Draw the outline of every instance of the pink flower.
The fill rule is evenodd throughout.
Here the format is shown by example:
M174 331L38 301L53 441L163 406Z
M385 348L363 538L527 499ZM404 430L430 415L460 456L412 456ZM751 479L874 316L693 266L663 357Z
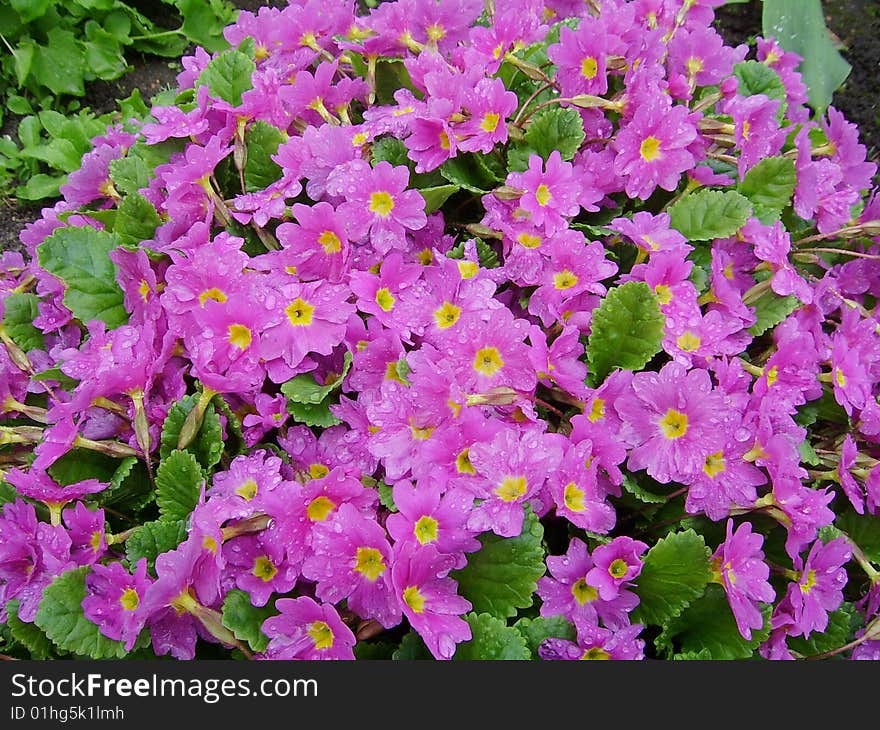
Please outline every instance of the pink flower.
M594 565L586 575L586 583L598 589L600 598L606 601L610 601L617 597L624 586L628 586L641 573L642 565L641 554L649 548L646 543L624 536L617 537L608 544L598 546L592 553Z
M319 604L311 598L303 596L298 598L281 598L274 604L281 614L267 618L262 625L262 630L270 640L266 650L260 658L275 660L354 660L353 648L357 640L351 630L345 625L331 604Z
M571 163L563 161L558 150L554 150L545 163L539 155L531 154L528 169L522 173L511 172L507 178L507 185L524 191L519 201L520 208L528 214L532 223L536 226L541 226L550 233L567 227L569 218L577 214L580 208L578 201L579 193L579 186L573 175L573 167Z
M111 639L125 642L125 651L131 651L147 619L142 603L146 590L152 581L146 575L147 567L146 558L141 558L136 565L134 574L130 574L120 563L115 561L107 565L95 564L85 580L86 596L82 601L83 612L86 618L96 624L103 635Z

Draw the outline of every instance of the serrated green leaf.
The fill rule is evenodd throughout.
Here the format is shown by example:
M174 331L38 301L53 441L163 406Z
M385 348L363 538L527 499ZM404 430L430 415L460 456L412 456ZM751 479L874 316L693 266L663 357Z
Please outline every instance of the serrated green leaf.
M769 637L771 604L762 604L761 609L764 619L764 626L758 630L752 630L752 640L745 640L740 634L723 589L718 584L710 584L704 595L668 623L657 640L658 647L673 651L674 655L697 655L715 660L747 659L753 656L757 647Z
M5 504L15 502L19 497L14 487L4 480L0 479L0 509ZM2 514L1 510L0 514Z
M138 245L144 241L153 239L157 227L161 224L161 220L153 204L138 192L132 192L125 196L118 208L113 230L122 244Z
M483 268L497 268L500 264L498 254L491 246L481 239L474 239L478 258L479 265ZM459 260L464 259L465 249L465 242L460 242L446 253L447 258Z
M95 478L103 482L109 482L119 464L119 460L92 450L74 448L65 453L48 468L48 472L60 485L65 486L90 478Z
M407 153L407 149L403 142L393 137L385 136L373 141L371 151L372 165L375 166L378 162L385 161L389 162L393 166L409 166L410 162Z
M261 120L257 120L248 129L245 136L245 142L247 146L247 159L244 171L245 187L247 192L252 192L264 189L281 178L282 172L281 167L271 159L272 155L276 154L283 137L281 132L275 127Z
M323 384L317 382L311 373L301 374L281 385L281 392L292 402L307 404L320 404L334 390L339 387L350 369L352 360L352 355L348 350L345 354L343 372L328 382Z
M330 409L330 402L326 400L316 404L299 403L292 401L288 401L287 408L288 412L292 415L295 421L311 427L316 427L327 428L341 423L340 419L333 415Z
M55 654L54 647L51 641L41 629L33 623L25 623L18 618L19 599L12 599L6 605L7 619L6 623L10 631L12 638L29 652L29 659L44 660L54 658Z
M239 106L242 101L242 94L252 88L252 75L256 68L254 61L239 51L230 49L213 58L200 75L198 81L199 85L207 85L212 96L219 98L234 106Z
M875 563L880 563L880 519L870 514L859 515L847 506L836 518L834 524L837 528L847 534L852 541L859 547L868 559Z
M775 327L783 321L800 305L800 301L792 294L782 297L769 290L762 293L753 303L755 309L756 321L748 330L750 334L756 337Z
M577 638L574 626L562 616L552 616L550 617L539 617L532 619L524 617L520 619L514 624L514 628L523 636L533 658L538 659L538 650L542 642L548 638L559 638L573 641Z
M563 160L571 160L580 147L585 137L582 118L576 110L569 107L554 107L545 110L535 116L524 135L524 142L513 146L508 153L509 170L514 171L527 170L529 157L533 154L539 155L546 161L554 150L558 150Z
M633 496L641 502L648 504L664 504L667 500L666 496L653 493L643 487L635 476L631 474L625 474L622 484L625 491Z
M203 469L208 472L219 462L224 448L221 424L213 403L207 405L200 429L186 450L192 452ZM164 460L170 454L177 449L180 433L187 416L199 399L199 394L185 396L171 407L163 425L160 440L160 458Z
M747 198L734 191L722 191L707 189L701 189L683 197L669 208L671 227L676 229L691 241L701 241L732 236L745 224L751 212L751 204Z
M228 48L229 44L223 36L223 29L235 19L236 11L232 6L220 0L175 0L175 4L184 20L180 30L190 41L203 47L210 52L217 52Z
M34 349L45 349L45 341L43 333L32 324L34 319L39 315L38 305L39 299L36 295L28 293L12 293L3 301L3 328L6 333L24 353Z
M61 176L39 173L30 177L24 186L20 186L16 188L16 196L21 199L31 201L36 201L48 198L54 198L59 196L59 189L65 178Z
M110 486L102 492L96 495L98 504L112 506L118 511L128 514L138 511L154 500L155 496L155 491L148 472L144 463L133 456L120 462L116 470L110 478Z
M439 209L447 199L459 190L459 186L452 184L448 184L419 189L419 192L422 196L425 202L425 214L429 215Z
M379 641L373 642L359 641L355 645L353 650L356 660L392 660L398 647L393 643L389 641Z
M93 319L103 320L110 329L126 324L129 316L123 305L123 293L116 281L117 269L108 254L120 245L117 235L87 227L68 227L58 229L37 247L39 264L62 281L65 287L63 302L79 320L85 323Z
M773 37L785 51L797 53L802 59L799 69L809 92L810 103L821 115L831 102L834 93L846 79L852 69L835 47L825 23L824 15L820 0L765 0L763 7L762 27L764 37Z
M470 613L465 617L471 628L472 640L458 644L453 659L458 660L528 660L531 654L524 636L513 627L507 626L504 621L487 613L478 614Z
M738 80L738 93L742 96L747 97L759 94L763 94L772 99L780 100L780 105L776 116L781 120L784 116L787 106L787 95L784 85L776 71L765 64L754 60L739 62L734 67L734 75Z
M440 172L443 178L463 189L476 194L483 194L494 188L499 181L499 179L482 159L483 155L469 154L460 154L448 160L440 167Z
M636 581L635 593L640 597L640 603L633 613L633 621L647 624L662 625L681 613L683 609L702 595L711 577L710 551L702 537L692 530L672 534L658 541L646 554L642 570Z
M141 558L146 558L149 571L154 573L155 567L155 561L158 555L173 550L186 539L187 533L186 523L182 520L177 522L162 520L145 523L136 529L128 538L125 543L126 559L131 566L135 566Z
M261 607L256 607L252 604L249 596L246 592L236 589L232 589L227 594L222 607L222 623L228 629L241 641L246 641L254 652L263 652L269 644L269 639L261 630L264 620L278 613L272 604Z
M106 80L116 79L126 71L127 65L119 41L111 34L105 30L96 21L88 21L85 26L86 34L86 40L83 44L85 55L85 61L90 75Z
M840 608L828 614L828 624L824 632L812 632L808 638L800 637L788 638L787 643L790 649L801 656L806 657L822 654L847 644L853 638L852 620L858 615L852 603L843 603Z
M502 619L516 615L518 609L528 608L532 605L538 580L545 572L543 540L543 527L531 510L527 509L521 534L517 537L503 538L491 533L480 535L481 549L468 555L467 566L450 574L458 582L460 594L471 602L475 612L487 613Z
M109 167L111 180L118 191L123 194L135 193L149 185L151 175L150 170L145 161L137 156L128 156L110 161Z
M614 368L640 370L661 350L665 323L665 319L655 295L645 282L627 282L610 290L597 309L594 310L587 350L592 381L598 386Z
M156 500L162 520L167 521L185 520L196 506L204 479L201 467L193 454L187 451L175 450L162 460L156 473Z
M86 595L85 580L89 567L80 567L66 572L55 578L51 584L44 590L35 619L36 624L59 649L94 659L102 659L123 658L127 653L123 642L109 639L102 634L97 625L88 620L83 613L82 602Z
M393 488L389 485L383 482L379 482L376 487L379 496L379 500L382 505L390 511L394 513L398 512L398 509L393 499Z
M391 658L396 661L407 660L429 660L433 659L432 655L419 634L412 630L404 635L398 647L394 651Z
M794 192L797 180L795 164L793 160L783 157L769 157L759 162L746 173L742 181L736 189L752 203L756 217L764 224L772 224L778 220L782 212L788 205Z
M54 26L47 34L47 44L34 47L32 62L30 66L30 77L56 95L67 94L81 97L84 93L84 79L87 68L82 45L73 32Z
M66 139L53 139L46 142L42 142L38 145L25 147L18 153L25 158L41 160L51 167L63 172L70 172L77 169L82 163L82 156L73 143Z

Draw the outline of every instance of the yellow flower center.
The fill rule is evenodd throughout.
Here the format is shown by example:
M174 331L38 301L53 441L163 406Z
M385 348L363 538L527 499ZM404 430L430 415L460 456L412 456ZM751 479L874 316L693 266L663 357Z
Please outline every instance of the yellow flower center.
M779 372L778 366L774 365L767 371L766 375L767 383L768 387L772 387L777 381Z
M341 240L336 233L330 230L324 230L318 237L317 241L322 246L325 253L330 254L340 253L342 247Z
M577 285L580 278L568 269L565 269L553 276L554 287L558 290L564 290L569 289Z
M131 588L126 588L123 592L119 599L119 602L126 611L133 611L137 609L139 605L139 597L136 591Z
M677 338L677 344L680 349L686 352L695 352L701 345L701 338L688 330Z
M469 279L475 277L479 270L479 266L476 262L470 261L459 261L457 265L458 265L459 272L462 279Z
M652 162L657 160L662 157L662 154L660 148L661 143L659 139L653 136L649 136L641 143L640 150L640 154L643 160L647 162Z
M337 505L326 496L322 495L313 499L309 504L307 508L307 516L310 521L315 522L322 522L326 520Z
M369 211L383 218L389 216L395 205L393 197L387 192L381 191L371 193L370 198Z
M574 482L570 482L565 486L563 494L564 503L566 508L574 512L582 512L586 509L584 500L585 496L585 492L577 486Z
M228 329L228 340L230 344L241 350L247 349L250 345L252 341L252 337L251 330L246 326L239 324L231 324Z
M256 577L260 578L263 582L269 582L277 575L278 569L267 556L260 556L255 559L252 574Z
M661 284L658 284L654 290L660 305L667 305L673 300L672 292L669 286Z
M722 450L706 457L703 469L704 473L711 478L714 478L725 471L726 471L726 458L725 460Z
M575 581L571 587L571 592L576 601L581 605L595 601L598 597L598 593L597 589L587 584L583 577Z
M674 409L669 409L660 421L659 424L664 437L671 440L680 438L686 434L688 427L688 416Z
M149 285L146 279L142 279L138 288L138 292L144 302L147 302L149 297L150 289Z
M314 621L308 628L307 633L314 643L314 648L320 650L332 648L334 641L334 635L332 630L326 622L320 621Z
M383 557L378 549L369 547L357 547L355 570L374 583L386 569Z
M542 242L541 238L536 235L524 232L517 235L517 240L524 248L532 249L540 247Z
M742 137L744 141L749 141L750 137L751 123L747 120L743 122L742 129Z
M318 463L310 464L308 471L312 479L317 479L322 478L328 475L330 471L329 467L323 464Z
M201 307L204 307L207 300L214 300L221 304L227 302L227 297L224 292L223 292L217 288L211 288L199 294L199 302Z
M491 133L497 130L500 120L500 115L493 112L489 112L484 115L480 125L480 129L487 133Z
M701 71L704 67L704 63L702 59L698 57L691 57L687 61L686 65L689 75L693 77Z
M477 473L476 470L470 460L469 455L469 449L465 447L458 455L455 462L456 468L459 473L468 474L472 475Z
M535 193L535 197L540 206L544 207L549 203L552 198L552 195L547 185L542 182L538 187Z
M422 545L437 541L439 524L435 518L427 515L422 515L416 522L414 526L413 533Z
M508 476L503 479L501 483L494 491L499 498L506 502L512 502L520 498L526 494L528 486L526 478L522 476Z
M432 313L438 327L442 329L446 329L454 325L458 320L462 311L460 307L449 302L444 302L444 304Z
M445 130L441 130L439 134L440 147L444 150L450 150L451 146L448 134Z
M628 570L628 565L623 559L617 558L608 566L608 572L612 578L619 579L623 578L626 574Z
M258 485L254 479L248 479L234 492L247 501L253 500L256 496L258 492Z
M389 289L385 287L378 289L375 297L375 301L382 310L389 313L395 305L396 299L391 293Z
M847 383L847 378L840 368L836 366L835 371L835 379L839 387L844 388Z
M813 588L816 584L816 570L809 570L805 577L806 578L805 582L800 584L800 589L803 594L809 594Z
M483 375L490 377L494 376L497 372L503 368L504 362L497 348L492 346L479 349L476 353L473 366L476 371Z
M418 427L411 424L410 423L410 428L413 439L421 441L428 440L431 436L434 430L434 427Z
M436 42L442 39L446 34L446 30L440 25L435 23L430 25L426 29L426 34L430 41Z
M594 647L585 651L580 660L610 660L610 654L600 647Z
M426 600L422 593L419 590L417 586L408 586L403 593L403 597L405 602L411 609L415 613L420 614L424 612Z
M297 298L285 308L285 312L291 325L295 327L302 326L310 326L313 321L313 314L316 307L301 298Z
M585 79L591 80L595 78L598 72L598 64L595 57L590 56L583 59L581 66L581 74Z
M593 401L590 411L587 419L594 423L605 418L605 400L596 396Z

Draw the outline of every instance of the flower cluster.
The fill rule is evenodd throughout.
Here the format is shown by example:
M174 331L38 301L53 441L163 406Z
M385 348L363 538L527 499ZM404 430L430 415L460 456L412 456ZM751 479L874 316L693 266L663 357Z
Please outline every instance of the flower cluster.
M30 256L5 253L0 261L0 499L0 618L36 624L62 652L99 654L105 643L77 644L84 631L110 639L114 651L192 659L208 644L264 659L350 659L359 656L587 659L798 657L851 649L854 659L877 653L880 480L880 319L880 199L867 196L875 170L853 126L834 109L811 115L794 55L761 38L753 61L746 46L727 47L711 25L717 0L509 0L502 8L477 0L395 0L360 16L349 0L299 0L284 8L245 12L225 32L230 50L184 58L178 88L159 97L145 120L127 120L98 139L56 204L20 234ZM56 632L57 603L79 589L84 627L76 637Z

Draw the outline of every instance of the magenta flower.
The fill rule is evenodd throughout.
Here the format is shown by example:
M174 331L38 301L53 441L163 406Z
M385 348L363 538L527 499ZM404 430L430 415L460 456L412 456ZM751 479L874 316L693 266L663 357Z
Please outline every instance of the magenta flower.
M564 96L571 97L579 94L602 95L608 91L607 70L608 42L604 22L599 19L588 17L582 19L576 30L563 26L560 31L558 44L550 45L547 49L547 56L559 67L556 76Z
M351 630L341 619L335 608L329 604L319 604L306 595L295 599L283 597L274 604L281 614L267 618L261 628L270 641L261 658L273 660L354 660L353 648L357 640Z
M395 545L391 575L392 583L403 612L413 629L422 637L435 659L451 659L458 643L469 640L471 636L470 626L461 616L472 608L471 603L457 594L457 582L448 577L448 572L457 565L455 556L441 553L431 544L417 546L404 542Z
M599 595L603 600L610 601L618 596L622 587L628 585L641 573L642 565L641 555L648 547L646 543L624 536L617 537L608 544L598 546L591 555L595 565L586 575L587 584L599 590Z
M96 564L85 578L86 595L82 603L84 615L99 627L101 633L111 639L125 642L125 651L131 651L147 619L142 603L147 589L151 582L146 573L147 569L146 558L141 558L136 565L134 574L129 573L120 562L112 562L106 565Z
M324 279L332 283L339 283L347 269L350 252L350 245L344 219L329 203L320 202L311 207L297 203L292 206L292 212L298 223L283 223L277 227L276 235L289 254L290 264L296 268L297 275L303 280Z
M32 469L26 473L16 468L6 472L5 477L8 482L15 487L17 492L23 496L42 502L49 508L54 524L60 524L61 509L68 502L81 499L86 495L95 493L104 490L108 485L95 479L89 479L67 485L59 485L47 472Z
M708 372L698 368L689 371L679 363L669 362L658 373L642 372L633 375L631 390L617 399L614 406L623 422L623 435L633 446L628 463L632 470L646 469L651 476L663 483L675 480L683 482L703 468L707 454L717 452L723 445L718 427L719 413L723 412L720 396L713 390Z
M644 641L636 638L644 627L640 624L635 624L613 631L599 627L592 627L579 633L577 643L563 639L553 638L544 639L538 650L539 657L544 660L644 660Z
M687 245L687 240L677 230L670 228L670 217L668 213L654 215L647 211L641 211L634 214L632 219L624 218L617 218L612 221L609 227L628 238L642 249L650 253L678 249Z
M740 152L737 165L741 179L749 169L764 158L778 154L787 136L787 130L780 130L777 115L780 104L779 100L770 98L762 94L745 97L737 96L727 102L724 108L726 113L733 118L736 144Z
M102 558L107 549L107 542L105 528L105 517L103 509L91 510L82 502L78 502L71 508L65 509L63 513L63 521L71 540L71 558L80 565L93 564Z
M523 173L510 172L506 181L509 186L523 191L518 205L529 216L532 223L551 233L567 227L569 218L577 214L580 208L578 201L579 193L579 185L574 177L572 164L562 160L558 150L554 150L545 163L539 155L530 155L528 169Z
M278 541L273 533L254 536L246 535L224 542L222 550L227 564L227 574L235 581L235 585L249 595L253 605L264 607L273 593L283 594L292 590L296 583L299 573L299 565L285 560L285 546Z
M485 78L480 80L466 98L465 105L472 118L461 126L457 132L465 138L458 142L458 147L464 151L490 153L497 144L505 144L508 139L507 120L516 110L519 101L514 93L506 89L501 79L495 78Z
M763 560L764 554L761 548L764 539L763 535L752 532L751 523L743 522L734 533L733 528L733 519L727 521L727 537L714 553L712 557L715 580L723 586L740 633L746 640L751 640L751 630L761 628L765 622L757 604L773 602L776 593L768 582L769 568Z
M550 491L556 506L556 513L582 529L602 534L611 530L615 524L616 516L614 508L605 502L605 494L599 485L598 471L599 467L599 459L593 459L593 445L589 440L585 440L568 447L557 469L551 472L548 481Z
M838 609L843 601L843 590L847 583L847 572L843 566L852 558L852 550L845 538L837 538L827 543L822 543L819 539L814 543L804 564L798 556L795 562L799 577L797 581L789 585L786 597L787 607L794 623L790 631L791 635L808 637L812 632L824 632L828 623L828 613Z

